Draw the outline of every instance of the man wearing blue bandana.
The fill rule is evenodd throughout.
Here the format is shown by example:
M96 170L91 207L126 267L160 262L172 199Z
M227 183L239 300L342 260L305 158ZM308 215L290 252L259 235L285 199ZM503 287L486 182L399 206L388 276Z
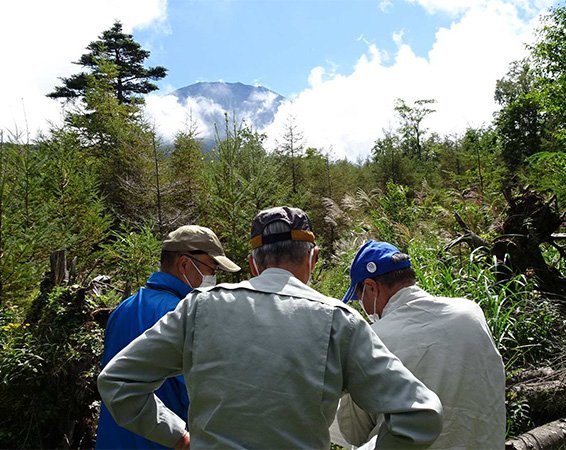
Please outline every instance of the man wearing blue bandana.
M101 366L105 367L111 359L132 341L152 326L163 316L174 309L181 300L195 288L203 288L216 285L215 274L218 269L230 272L235 272L241 269L226 257L217 236L208 228L195 225L187 225L174 230L163 243L160 261L160 271L154 272L140 290L120 304L110 315L105 332L105 346ZM146 449L167 448L117 425L104 404L102 404L97 434L96 449ZM156 392L157 397L170 409L186 421L189 401L185 384L182 377L168 378ZM151 355L157 359L159 355Z
M439 396L444 408L442 433L430 448L437 449L504 449L505 425L505 378L503 361L496 348L480 306L467 299L435 297L416 286L416 276L409 257L390 243L370 240L360 248L353 261L350 271L351 284L343 299L344 303L356 298L371 321L373 330L390 350L398 357L408 369ZM365 449L374 449L376 439L370 439L377 434L384 419L381 415L369 412L351 396L346 396L341 400L337 419L342 436L350 443Z

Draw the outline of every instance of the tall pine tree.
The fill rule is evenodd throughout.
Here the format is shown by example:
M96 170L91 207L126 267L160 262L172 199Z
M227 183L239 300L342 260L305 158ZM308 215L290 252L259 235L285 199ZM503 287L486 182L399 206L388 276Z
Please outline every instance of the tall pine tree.
M132 35L124 33L120 22L116 21L110 29L103 32L99 39L90 43L87 47L88 52L82 55L76 63L88 70L65 78L60 78L64 85L56 87L54 91L46 96L56 99L69 99L84 98L88 85L88 74L93 74L97 78L103 78L107 75L100 71L99 61L103 59L113 63L117 68L117 72L111 84L116 97L120 103L133 103L144 102L140 96L158 89L156 85L150 81L165 78L167 70L163 67L159 66L144 68L144 61L149 57L150 52L144 49L134 40Z

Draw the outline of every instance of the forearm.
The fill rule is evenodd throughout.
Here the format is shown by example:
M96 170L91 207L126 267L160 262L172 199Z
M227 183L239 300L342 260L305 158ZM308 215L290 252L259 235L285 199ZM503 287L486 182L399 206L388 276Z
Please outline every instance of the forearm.
M413 412L407 412L399 414L384 415L385 420L379 432L376 449L425 449L432 445L438 436L442 428L441 417L438 412L431 410L421 410Z

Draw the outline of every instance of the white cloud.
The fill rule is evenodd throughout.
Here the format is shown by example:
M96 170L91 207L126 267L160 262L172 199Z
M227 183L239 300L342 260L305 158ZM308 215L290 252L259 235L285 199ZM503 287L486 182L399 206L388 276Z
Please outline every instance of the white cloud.
M413 0L425 5L447 8L454 3L466 9L462 16L449 27L437 30L434 45L425 58L417 56L409 46L403 43L402 31L392 37L398 48L388 65L383 64L383 52L374 46L369 45L367 54L362 55L351 73L328 76L323 67L314 67L309 76L310 87L295 98L292 103L281 108L274 123L268 130L271 144L283 135L285 121L291 113L301 127L308 145L326 149L332 148L335 155L355 160L359 156L367 156L375 140L383 134L383 130L395 127L394 101L398 97L410 102L419 99L435 99L437 112L428 117L424 126L441 134L461 133L468 127L478 127L489 124L496 107L493 98L496 80L505 75L511 62L525 56L524 42L530 42L534 18L528 23L522 21L516 5L520 1L426 0Z
M46 129L48 120L56 121L61 117L59 102L44 97L59 84L58 77L67 76L77 72L77 66L73 64L84 52L87 45L98 37L103 30L110 28L115 20L120 20L126 32L130 32L134 29L164 22L166 9L166 0L92 0L78 2L74 0L54 0L48 1L26 0L11 1L0 1L0 15L2 22L0 29L0 51L4 65L0 73L0 96L2 103L0 110L0 128L12 132L16 129L28 129L33 132L38 129Z
M224 125L222 121L225 111L220 105L204 97L191 98L187 98L185 102L179 102L178 98L173 95L161 96L157 94L149 94L146 98L146 103L144 107L144 111L150 122L154 124L159 135L167 142L172 142L175 136L179 131L186 130L191 126L195 128L199 138L211 138L215 136L214 123L222 130Z
M378 6L381 11L385 13L389 11L392 7L393 5L391 1L389 0L382 0L379 4Z
M266 91L264 92L257 92L252 94L247 101L250 103L254 103L260 105L260 109L259 113L266 111L272 108L275 101L277 97L277 94L271 91Z
M432 14L440 12L451 14L461 14L472 9L484 8L497 5L506 4L522 10L529 14L533 14L542 9L550 7L556 1L552 0L404 0L422 6L428 12Z

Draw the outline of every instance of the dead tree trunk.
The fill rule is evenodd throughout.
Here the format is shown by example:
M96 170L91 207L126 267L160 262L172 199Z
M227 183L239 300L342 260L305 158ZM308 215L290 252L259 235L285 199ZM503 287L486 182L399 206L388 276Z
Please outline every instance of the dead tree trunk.
M44 277L40 285L40 294L33 301L27 313L25 321L26 323L35 324L40 319L44 307L48 299L48 295L52 291L54 287L67 284L69 280L69 272L67 268L67 250L58 250L50 253L50 271L45 273Z
M524 383L520 383L509 388L509 391L514 394L519 398L525 399L528 403L531 417L535 424L542 424L565 416L566 408L566 383L562 380L544 380L542 381L532 381Z
M466 243L472 248L484 247L497 261L496 273L498 280L504 281L516 274L523 274L535 280L538 290L544 293L546 297L555 299L561 303L566 302L566 278L555 268L548 265L544 258L541 244L550 245L556 248L561 258L566 258L566 249L556 242L560 237L559 229L566 223L566 212L560 212L555 195L548 199L526 186L514 195L510 192L504 192L508 204L505 221L497 227L498 234L491 242L486 242L473 233L456 213L455 218L465 232L446 246L445 250L462 243Z
M566 373L564 369L558 370L554 370L548 367L543 367L536 369L527 370L517 373L507 380L507 398L525 401L528 405L530 418L536 426L546 424L566 417Z
M68 282L69 278L69 273L67 269L67 254L66 250L58 250L51 253L50 257L51 273L51 278L54 286L58 286Z

